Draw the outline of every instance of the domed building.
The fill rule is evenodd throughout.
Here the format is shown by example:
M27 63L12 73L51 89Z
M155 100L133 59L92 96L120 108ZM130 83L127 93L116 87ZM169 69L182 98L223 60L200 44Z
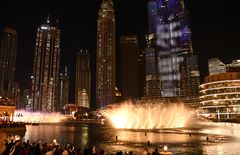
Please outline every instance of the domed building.
M240 61L238 60L234 60L231 64L223 65L223 63L215 63L217 64L221 64L221 68L220 69L218 73L218 71L219 65L217 65L215 69L212 62L211 63L211 70L209 70L209 75L205 77L204 82L200 87L200 91L199 95L200 95L201 104L199 110L199 112L200 116L204 116L209 118L221 120L222 119L234 119L238 118L239 115L240 117L240 68ZM214 72L210 72L213 71L214 69ZM220 62L220 60L217 61Z

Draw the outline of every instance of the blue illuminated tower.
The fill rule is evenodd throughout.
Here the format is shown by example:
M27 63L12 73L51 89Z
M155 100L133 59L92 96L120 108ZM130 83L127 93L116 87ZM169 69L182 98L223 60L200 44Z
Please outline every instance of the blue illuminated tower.
M188 21L187 12L184 7L184 3L183 0L152 0L148 2L149 33L149 37L150 47L152 50L146 50L146 56L151 55L153 58L146 62L147 66L149 66L149 63L153 64L152 60L155 62L154 75L155 84L151 83L152 86L147 86L147 80L146 83L146 88L151 87L159 88L159 94L157 95L153 93L155 97L162 98L177 99L181 98L185 99L194 98L198 96L199 75L197 59L197 56L193 54L191 39L191 32L189 28ZM146 80L149 79L150 75L147 75ZM148 51L151 51L153 54L149 54Z

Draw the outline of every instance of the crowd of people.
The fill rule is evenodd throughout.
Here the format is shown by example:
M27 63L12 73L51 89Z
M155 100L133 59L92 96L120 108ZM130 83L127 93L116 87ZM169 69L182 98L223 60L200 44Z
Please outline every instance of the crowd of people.
M25 123L17 122L10 122L12 123L2 122L0 120L1 124L0 122L0 128L17 128L15 127L20 128L22 127L23 129L25 127Z
M124 151L126 152L119 151L115 153L110 153L106 152L103 150L99 150L94 146L90 147L92 148L87 147L83 150L80 150L80 148L75 148L72 144L68 144L65 146L61 146L58 144L54 143L50 144L44 143L31 143L30 145L29 141L24 142L24 141L19 140L15 141L12 140L9 142L5 140L5 143L2 151L2 153L0 149L0 154L7 155L114 155L112 154L119 155L130 155L137 154L132 151ZM149 153L148 149L144 148L143 152L140 154L147 155L159 155L158 149L157 148L151 153Z

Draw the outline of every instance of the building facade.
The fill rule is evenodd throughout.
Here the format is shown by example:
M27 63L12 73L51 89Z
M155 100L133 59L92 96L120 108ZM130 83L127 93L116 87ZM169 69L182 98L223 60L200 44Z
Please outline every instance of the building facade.
M138 60L139 62L139 78L138 76L139 80L140 94L140 98L143 99L146 97L146 81L145 83L146 79L146 59L145 50L140 49L139 52Z
M11 96L12 88L14 83L15 73L15 69L17 50L17 31L14 29L7 27L8 28L4 28L1 39L0 46L0 96Z
M64 68L64 73L61 73L59 77L59 83L58 87L59 85L58 91L59 91L58 95L60 96L56 97L60 100L57 102L56 103L56 111L62 111L63 113L64 107L67 103L68 105L69 91L69 77L67 69L67 67Z
M175 0L171 1L165 0L152 0L148 2L149 33L148 40L149 47L146 50L146 90L147 98L178 99L180 98L189 100L189 95L194 98L198 98L198 86L200 82L200 77L199 73L197 60L197 56L193 54L191 39L191 32L188 23L187 11L185 10L183 0ZM190 82L194 80L194 83Z
M22 109L23 108L21 100L20 91L20 87L18 83L16 82L14 82L12 86L11 93L11 97L13 98L14 104L16 107L16 109Z
M209 59L208 61L209 75L212 75L221 73L225 73L226 71L226 65L221 61L217 58L211 58L213 59Z
M228 72L240 72L240 60L233 60L232 63L226 65L226 68Z
M224 66L224 68L225 72L222 71L222 67L220 67L220 72L218 73L214 72L214 74L207 75L204 79L204 83L200 85L200 97L201 103L200 101L199 115L202 116L214 119L235 119L239 118L240 114L240 62L239 60L235 60L230 64L225 64L220 61L220 60L215 58L221 64L220 66ZM215 68L211 68L212 71L217 71L219 68L219 65L215 65ZM212 65L208 67L213 67Z
M57 100L56 96L58 91L57 91L59 80L59 73L60 51L60 30L56 26L51 26L48 19L47 22L39 27L37 30L34 59L33 69L32 100L32 111L55 111L56 109Z
M120 55L121 61L121 91L120 89L122 100L125 100L130 99L135 100L140 98L140 65L139 56L138 41L138 37L136 36L121 36L120 39Z
M23 90L22 99L22 105L23 109L27 110L25 111L30 111L31 109L31 100L30 96L31 96L29 89L25 89Z
M115 49L115 16L113 2L110 0L103 0L100 6L99 13L98 11L97 30L97 44L96 65L96 99L97 107L99 108L103 108L107 106L109 104L111 104L115 102L115 93L116 69L115 54L116 56Z
M75 104L83 107L90 108L91 83L91 79L90 60L90 53L86 50L81 50L77 53L76 68L76 76L75 95Z
M149 99L156 99L160 97L161 91L160 83L159 74L157 74L157 70L156 55L155 49L149 47L145 49L146 53L146 98Z

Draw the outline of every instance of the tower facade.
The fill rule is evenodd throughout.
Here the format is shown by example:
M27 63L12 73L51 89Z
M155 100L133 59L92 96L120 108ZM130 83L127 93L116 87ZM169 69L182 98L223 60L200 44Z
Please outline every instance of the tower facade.
M199 72L198 68L197 57L193 53L191 39L191 33L188 22L187 12L184 7L184 3L183 0L152 0L148 2L149 22L149 32L150 46L151 50L146 51L146 62L148 67L152 68L151 74L147 73L146 78L146 89L153 90L150 94L155 95L152 97L167 98L188 98L188 94L192 94L195 92L189 92L194 88L198 88L199 83L195 80L199 79ZM195 86L191 85L191 81L194 81ZM159 89L159 93L155 91ZM198 93L194 95L198 97Z
M8 27L3 30L0 46L0 96L11 96L11 90L13 86L15 75L15 69L17 50L17 31L11 28Z
M33 74L32 95L32 104L33 111L55 111L56 109L57 101L56 97L58 91L57 91L59 80L59 73L60 51L60 31L58 27L50 26L49 20L47 20L47 23L40 26L37 31L36 41L35 46L35 50L33 70Z
M139 77L140 71L139 51L138 46L138 37L136 36L121 36L120 41L121 62L121 96L123 100L130 99L139 99L140 97L140 75Z
M101 4L100 9L98 13L97 28L97 44L96 65L96 101L98 108L103 108L109 104L111 104L115 102L115 71L116 73L115 60L115 16L113 2L110 0L103 0Z
M76 68L76 76L75 95L75 101L77 105L84 107L90 108L90 101L91 83L91 79L90 60L90 53L86 50L79 50L81 51L77 53Z
M56 103L56 111L63 111L65 105L68 104L69 92L69 77L67 69L67 67L64 68L64 73L61 73L59 77L59 83L58 87L59 86L58 90L59 92L57 98L58 99L60 100L57 102Z

